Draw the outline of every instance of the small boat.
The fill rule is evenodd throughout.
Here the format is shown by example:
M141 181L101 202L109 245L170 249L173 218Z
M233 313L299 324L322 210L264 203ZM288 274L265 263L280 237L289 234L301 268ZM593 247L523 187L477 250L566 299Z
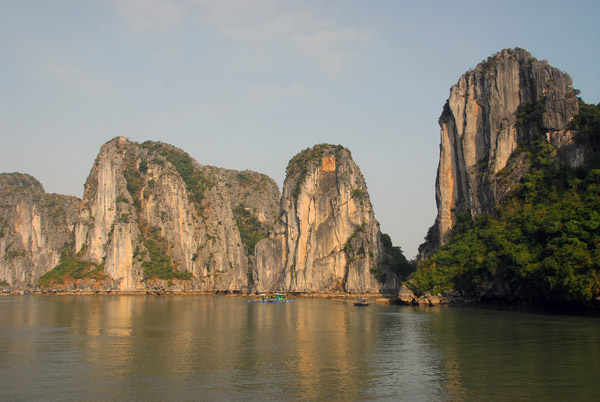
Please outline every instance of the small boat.
M284 294L280 293L262 293L257 296L254 300L248 300L248 302L253 302L274 303L278 303L291 302L294 300L289 300L284 297L286 297Z
M369 306L370 304L366 298L358 298L354 303L355 306Z

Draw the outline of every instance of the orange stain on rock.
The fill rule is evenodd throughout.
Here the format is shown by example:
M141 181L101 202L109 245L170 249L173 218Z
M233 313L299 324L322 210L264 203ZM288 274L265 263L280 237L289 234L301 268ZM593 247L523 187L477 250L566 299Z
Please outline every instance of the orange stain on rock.
M326 155L323 157L322 164L322 171L327 172L332 172L336 170L336 165L335 156L333 155Z

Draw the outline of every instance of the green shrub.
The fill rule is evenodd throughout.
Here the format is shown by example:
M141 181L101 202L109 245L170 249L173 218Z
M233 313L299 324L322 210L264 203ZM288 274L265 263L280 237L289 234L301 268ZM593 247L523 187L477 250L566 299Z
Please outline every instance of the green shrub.
M596 105L591 105L587 104L580 99L579 100L579 112L569 124L568 128L577 131L577 137L580 139L586 139L590 141L593 147L596 152L600 151L600 104Z
M370 270L370 271L375 277L377 281L381 283L385 283L387 278L387 275L383 272L381 270L378 266L373 266Z
M167 280L172 279L189 280L192 276L192 272L183 272L175 270L171 259L168 254L168 245L165 239L161 237L159 228L150 228L147 224L142 224L142 230L143 236L142 240L148 254L143 256L149 258L142 262L143 274L143 280L146 281L152 279L160 279ZM140 254L139 248L136 248L136 254Z
M100 280L104 278L104 264L95 264L92 262L81 259L82 258L65 251L61 256L58 265L38 279L38 286L43 287L50 287L57 284L63 284L65 280L93 279Z
M360 199L361 198L366 194L362 189L357 189L359 188L355 189L354 189L351 194L351 197L354 198Z
M214 186L214 183L207 178L201 171L194 166L193 160L188 154L183 151L162 143L150 141L147 141L141 144L143 147L164 157L173 165L181 177L191 195L190 197L197 205L201 209L201 204L204 198L204 192Z
M412 263L407 260L399 246L393 246L390 236L387 234L382 234L381 240L382 239L384 250L390 257L390 265L391 271L397 275L401 280L405 280L416 268Z
M540 132L529 141L526 149L532 162L532 168L523 178L515 193L500 206L494 214L483 214L472 219L469 213L459 216L455 231L450 241L431 257L419 263L418 269L410 278L410 282L421 291L437 292L452 288L469 295L478 296L492 281L507 284L518 299L535 304L559 301L587 303L600 297L600 159L598 155L600 140L600 106L586 105L580 99L580 112L570 124L569 128L577 131L576 138L591 140L597 158L583 168L573 169L566 165L557 168L551 163L552 149ZM529 103L522 106L521 122L534 122L538 117L540 107Z
M545 103L546 101L545 98L539 101L527 100L521 103L517 111L517 123L522 126L524 125L531 124L539 123L544 112L545 108Z
M600 296L600 204L600 168L574 170L566 166L559 170L536 171L528 177L515 195L498 208L496 213L479 215L469 222L460 221L451 240L430 258L421 262L409 281L422 291L437 292L452 288L469 295L477 295L484 291L486 284L496 281L509 284L516 297L531 303L543 303L554 300L588 302Z
M241 204L233 210L234 215L241 238L248 255L254 255L255 245L261 240L267 236L267 230L260 223L257 217L245 208L244 204Z
M144 181L140 172L136 165L136 158L134 153L131 151L126 154L125 165L123 173L127 183L127 189L132 197L134 206L138 209L141 207L141 203L140 199L142 188L143 190Z
M310 163L314 161L319 160L325 155L330 154L335 156L337 163L343 150L351 157L350 151L342 146L341 145L319 144L311 148L307 148L296 155L290 160L286 169L286 181L290 178L296 177L295 187L292 192L293 199L297 201L301 187L305 180L309 170Z

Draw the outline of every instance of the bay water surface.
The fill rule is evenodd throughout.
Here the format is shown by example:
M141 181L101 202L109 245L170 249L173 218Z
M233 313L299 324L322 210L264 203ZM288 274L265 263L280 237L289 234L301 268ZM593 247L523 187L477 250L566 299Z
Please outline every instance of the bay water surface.
M0 400L17 401L426 401L600 401L600 317L562 316L468 308L420 308L372 304L367 307L356 307L349 301L297 298L292 303L250 303L243 297L203 296L13 296L0 298Z

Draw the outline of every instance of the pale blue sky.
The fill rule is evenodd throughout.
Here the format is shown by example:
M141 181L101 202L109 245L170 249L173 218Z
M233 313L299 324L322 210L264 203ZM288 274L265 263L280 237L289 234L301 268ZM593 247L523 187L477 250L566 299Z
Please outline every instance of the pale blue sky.
M349 148L365 176L377 219L410 259L436 216L434 189L439 152L439 117L451 86L469 69L503 48L521 47L569 74L586 102L600 103L600 1L387 1L369 0L309 1L265 0L0 0L0 172L27 172L41 181L47 192L82 196L84 183L101 145L115 136L125 136L135 141L160 140L182 148L200 163L239 170L250 169L267 174L282 185L288 160L301 150L318 143L341 144Z

